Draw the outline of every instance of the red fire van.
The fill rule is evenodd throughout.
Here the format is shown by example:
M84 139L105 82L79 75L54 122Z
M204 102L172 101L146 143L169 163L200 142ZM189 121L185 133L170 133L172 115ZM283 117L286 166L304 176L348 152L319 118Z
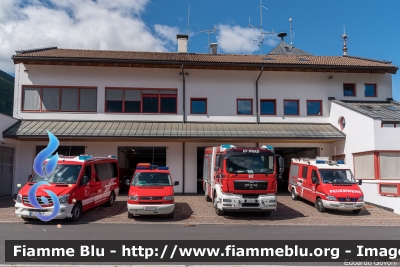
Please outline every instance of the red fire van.
M103 157L94 157L90 155L82 155L77 157L67 156L60 156L56 168L47 178L43 178L35 173L31 177L26 185L21 188L17 196L15 207L15 213L24 219L37 218L34 213L38 212L41 215L47 216L53 213L53 200L44 190L49 190L56 194L60 203L60 210L55 219L62 219L67 218L71 221L78 221L82 212L104 203L111 206L119 192L119 177L118 173L117 160L115 156ZM36 182L46 181L50 185L44 185L39 187L36 193L36 199L43 209L35 209L31 204L28 197L28 191Z
M332 161L327 158L321 158L314 159L309 159L305 158L297 159L292 159L289 176L289 180L288 189L291 194L292 199L296 200L299 196L314 203L316 208L319 212L323 212L327 209L347 210L351 210L355 213L359 213L364 205L364 197L362 191L356 182L350 169L345 165L343 161Z
M175 205L174 200L174 191L173 186L179 185L178 181L173 182L168 167L160 167L156 165L151 165L148 163L139 163L131 181L126 181L130 186L128 196L127 206L128 210L128 218L133 218L134 215L148 215L167 214L169 219L174 217L174 209Z

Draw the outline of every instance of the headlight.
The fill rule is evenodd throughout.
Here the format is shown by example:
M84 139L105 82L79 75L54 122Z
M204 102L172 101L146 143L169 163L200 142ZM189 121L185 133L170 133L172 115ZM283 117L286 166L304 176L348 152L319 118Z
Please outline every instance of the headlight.
M165 196L164 199L166 201L170 201L174 199L174 197L172 196Z
M329 195L328 194L327 199L330 201L336 201L337 200L336 197Z
M69 195L69 194L61 196L60 195L59 200L60 204L63 204L67 203Z
M22 195L20 194L18 194L16 200L16 202L21 203L22 203Z
M138 200L138 196L136 195L130 195L128 198L128 200L137 201Z
M357 200L361 202L364 201L364 197L362 196Z

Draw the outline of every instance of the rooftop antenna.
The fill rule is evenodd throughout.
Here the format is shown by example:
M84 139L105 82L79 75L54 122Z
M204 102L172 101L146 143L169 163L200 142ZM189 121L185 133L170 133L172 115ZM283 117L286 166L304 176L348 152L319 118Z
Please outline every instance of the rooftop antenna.
M187 33L189 37L190 34L190 6L189 4L188 11L188 31ZM189 42L190 38L188 38L187 45L187 50L189 53Z
M293 30L292 23L292 18L289 18L290 28L290 43L291 49L293 48L293 44L292 39L294 38L292 30Z
M265 38L263 37L267 34L274 34L274 30L272 28L272 32L269 32L263 31L262 18L262 10L264 9L269 10L262 4L262 0L260 0L260 7L259 5L260 13L260 26L253 26L250 22L250 16L249 19L249 25L247 25L260 33L260 37L252 41L257 41L260 48L260 54L262 54L262 49L263 43Z
M216 33L218 29L215 26L211 29L199 31L196 33L200 33L204 32L207 33L208 37L208 51L210 55L211 53L211 47L210 34L215 33Z
M345 26L343 26L344 30L343 36L342 34L341 37L342 38L344 43L343 44L343 56L347 56L347 46L346 42L348 37L346 33L345 32Z

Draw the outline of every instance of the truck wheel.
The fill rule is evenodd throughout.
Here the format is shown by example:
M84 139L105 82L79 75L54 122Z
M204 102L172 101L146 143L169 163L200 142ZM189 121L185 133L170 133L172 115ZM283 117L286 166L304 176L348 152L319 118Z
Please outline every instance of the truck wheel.
M217 203L217 199L215 196L214 201L214 208L217 215L220 216L224 215L224 210L222 210L218 209Z
M291 192L291 196L292 200L296 201L297 199L298 201L298 197L294 188L292 188Z
M174 217L174 212L171 213L166 216L170 219L173 219Z
M134 218L134 215L129 212L127 212L128 216L129 219Z
M207 190L204 190L205 194L205 201L207 202L211 202L211 199L208 195L206 191Z
M317 198L316 203L315 201L315 205L316 209L320 212L324 212L325 211L325 207L324 206L321 198Z
M76 203L73 207L71 211L72 216L68 217L68 220L72 222L76 222L80 219L82 211L82 207L80 203Z
M115 200L115 195L114 191L112 191L107 202L106 201L106 206L112 206L114 204Z
M356 209L358 210L353 210L351 211L355 214L359 214L361 211L361 209Z
M267 216L266 217L271 215L271 211L263 211L262 210L261 215Z

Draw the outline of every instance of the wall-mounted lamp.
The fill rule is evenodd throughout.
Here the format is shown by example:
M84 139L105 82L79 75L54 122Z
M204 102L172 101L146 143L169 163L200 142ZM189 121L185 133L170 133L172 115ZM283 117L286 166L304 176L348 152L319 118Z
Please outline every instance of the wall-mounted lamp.
M333 76L329 76L328 79L333 79Z
M28 70L25 69L24 72L27 73L28 73Z
M189 76L189 72L188 74L186 71L185 76ZM179 75L182 75L182 72L180 72Z

